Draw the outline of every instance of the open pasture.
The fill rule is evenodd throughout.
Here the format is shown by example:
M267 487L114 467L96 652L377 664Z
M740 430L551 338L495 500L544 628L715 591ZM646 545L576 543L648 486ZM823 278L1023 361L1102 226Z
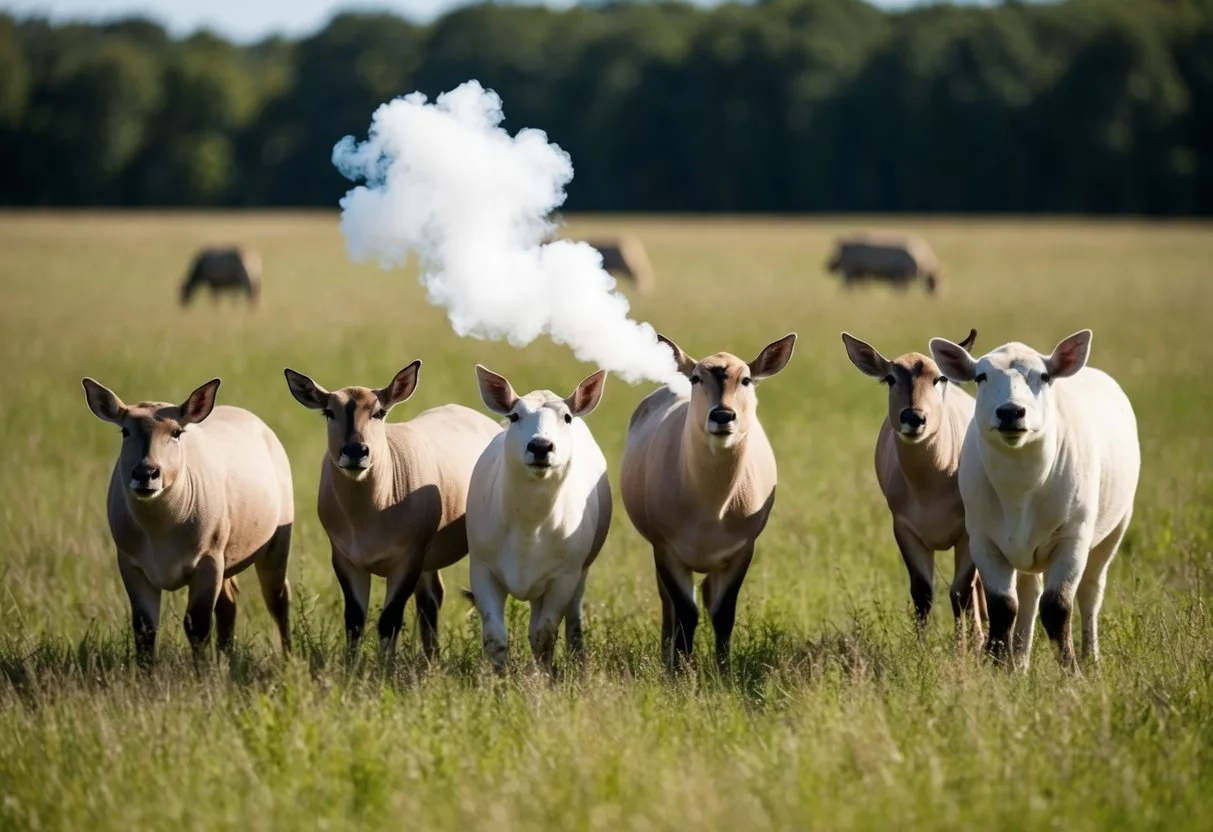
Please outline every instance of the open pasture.
M328 387L384 384L414 357L424 360L418 394L391 414L394 422L450 400L481 409L472 365L479 360L525 389L551 387L564 396L591 370L546 340L525 347L456 338L411 274L348 263L334 213L0 215L0 829L571 829L1200 828L1213 813L1213 620L1207 605L1213 578L1213 346L1213 229L1208 224L926 219L872 221L922 233L945 262L948 283L941 298L880 288L846 294L822 269L834 235L861 220L572 217L572 234L636 232L653 260L655 288L632 308L696 357L722 349L747 357L791 330L800 334L789 368L761 387L759 413L779 459L777 503L740 597L731 677L712 673L710 627L699 629L700 674L669 680L660 667L658 600L651 557L618 502L618 470L630 411L653 387L608 379L602 405L587 419L610 464L617 514L585 595L588 668L550 683L528 671L524 606L510 602L512 675L496 681L482 661L478 622L457 590L467 585L466 561L446 573L441 666L427 671L420 657L412 603L397 662L384 668L366 642L360 666L344 667L341 598L314 505L324 439L323 418L293 401L281 373L289 365ZM937 557L936 604L925 643L915 638L906 576L872 468L873 441L886 411L884 389L852 368L838 334L844 328L891 356L925 348L931 335L959 339L976 326L978 354L1011 339L1045 350L1083 326L1095 330L1091 362L1119 379L1137 410L1144 465L1133 524L1111 572L1102 619L1103 668L1078 680L1063 678L1041 629L1029 673L1006 675L951 649L950 554ZM196 671L181 628L184 594L165 596L157 667L147 678L133 668L127 609L105 520L105 491L119 435L88 412L79 382L89 374L128 399L180 399L213 375L223 378L218 401L251 408L277 432L292 460L297 507L291 573L296 653L284 663L251 572L243 576L235 655ZM231 298L178 309L177 286L198 246L238 241L261 251L265 266L260 309ZM372 622L384 589L374 584Z

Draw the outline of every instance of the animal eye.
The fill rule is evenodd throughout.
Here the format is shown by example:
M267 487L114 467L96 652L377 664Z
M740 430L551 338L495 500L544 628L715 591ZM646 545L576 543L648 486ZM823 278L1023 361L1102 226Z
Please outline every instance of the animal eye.
M176 440L180 438L184 432L184 430L179 428L180 429L175 429L172 433L172 438Z
M946 377L940 376L935 379L933 383L936 385L942 384L946 384L948 380Z
M510 413L508 416L509 421L512 423L517 423L520 419L519 413Z
M750 386L752 383L752 377L744 377L741 381L743 386Z
M700 383L701 380L699 376L693 374L690 378L690 382L692 385Z
M980 384L986 380L986 373L980 373L975 376L974 381Z
M322 411L324 416L328 420L334 419L334 414L330 409L326 408Z
M882 384L886 384L891 387L895 384L895 377L891 374L890 374L880 381Z
M387 410L382 409L372 414L372 418L378 420L384 420L387 414Z
M1041 381L1044 383L1051 383L1051 377L1049 373L1046 372L1041 374Z
M573 420L571 413L566 413L564 416L564 420L567 424L572 422Z
M121 429L120 427L120 432L123 437L129 437L130 434L128 429L124 427L122 427Z

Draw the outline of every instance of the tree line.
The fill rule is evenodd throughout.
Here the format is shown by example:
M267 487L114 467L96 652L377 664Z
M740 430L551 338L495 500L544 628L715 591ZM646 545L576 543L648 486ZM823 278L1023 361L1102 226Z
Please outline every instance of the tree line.
M158 24L137 18L89 26L0 16L0 204L19 205L207 206L332 206L350 185L331 165L332 146L346 134L363 139L377 105L413 90L435 95L473 77L503 96L507 128L539 127L572 155L576 172L567 210L726 211L925 211L1213 214L1213 0L1072 0L1056 3L1005 2L995 7L932 6L887 13L858 0L761 0L706 9L675 2L616 2L561 11L541 7L482 5L459 9L424 27L386 14L341 14L309 38L236 45L206 31L175 40Z

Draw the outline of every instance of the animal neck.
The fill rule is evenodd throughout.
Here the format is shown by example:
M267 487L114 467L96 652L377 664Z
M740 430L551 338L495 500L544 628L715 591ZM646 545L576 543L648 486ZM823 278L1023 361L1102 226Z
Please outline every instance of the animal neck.
M498 495L498 499L513 522L523 525L541 523L556 511L563 485L567 479L570 466L567 464L543 477L537 477L522 465L506 462L503 486Z
M169 530L178 526L196 514L200 497L205 491L197 473L191 471L188 465L184 465L179 475L172 484L153 499L141 499L135 496L128 485L125 489L126 502L131 515L145 532L152 533Z
M897 436L897 429L891 425L894 435L894 446L900 467L910 487L917 492L931 492L947 484L956 471L959 459L958 449L960 440L950 420L945 417L936 429L921 441L916 443L905 442Z
M373 451L373 464L360 479L354 479L347 475L330 456L326 455L327 463L330 467L330 479L335 497L344 514L352 519L375 514L387 509L396 502L396 495L405 491L398 487L396 472L400 470L390 445L385 443L384 447Z
M719 506L723 512L737 490L744 476L746 454L749 438L748 434L739 435L734 444L727 446L712 444L706 432L693 422L689 412L682 434L682 473L685 487L703 505Z
M988 479L1002 501L1010 503L1021 502L1045 483L1049 476L1057 457L1058 439L1055 431L1048 431L1042 437L1021 448L1008 448L984 433L979 446L983 465L988 473Z

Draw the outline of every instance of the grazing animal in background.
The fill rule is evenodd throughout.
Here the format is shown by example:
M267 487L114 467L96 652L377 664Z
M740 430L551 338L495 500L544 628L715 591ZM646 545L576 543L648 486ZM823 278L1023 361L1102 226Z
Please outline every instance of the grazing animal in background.
M940 370L953 381L977 383L976 409L964 442L959 478L972 554L983 581L989 616L988 650L999 662L1029 664L1036 610L1065 670L1078 670L1070 633L1074 600L1081 606L1083 658L1095 663L1099 659L1097 624L1109 567L1130 523L1140 469L1140 452L1135 415L1127 397L1110 375L1087 365L1093 333L1082 330L1062 340L1047 357L1022 343L1012 341L975 360L964 347L936 337L929 344Z
M291 594L287 574L294 506L289 459L275 434L256 416L243 408L214 405L220 379L199 386L180 406L156 401L126 406L114 393L89 377L82 380L89 408L98 418L121 427L122 445L109 485L107 511L122 579L130 601L137 658L145 664L153 660L160 617L161 593L189 587L184 629L196 654L207 644L214 615L219 649L231 647L236 619L236 575L251 565L255 567L266 605L278 628L284 653L290 649L289 613Z
M256 305L261 294L262 266L260 256L254 251L234 247L230 248L210 248L200 251L196 256L181 288L181 305L188 305L196 291L205 286L209 288L213 297L220 292L236 292L245 294L251 303Z
M387 423L389 410L409 399L416 390L422 361L416 360L397 373L387 386L376 389L351 385L330 393L306 376L291 369L283 370L291 393L302 406L322 412L326 420L328 446L322 458L317 512L331 543L332 565L344 596L347 645L352 654L360 642L368 613L371 576L384 577L388 583L378 626L381 654L393 653L408 599L415 594L423 651L431 659L437 656L439 641L438 617L445 590L438 570L455 564L467 554L466 513L468 483L476 460L500 427L490 419L471 409L453 403L425 410L405 423Z
M585 241L598 251L603 259L603 268L608 272L633 280L640 293L648 293L653 288L654 278L651 264L643 245L637 237L630 235L624 235L616 238L606 238L592 239Z
M909 574L911 595L920 629L926 625L932 606L935 552L954 549L954 574L950 592L958 646L964 643L967 622L980 647L984 601L980 580L970 555L964 508L957 481L961 450L974 409L974 399L962 389L951 387L932 359L914 351L890 361L867 343L844 332L841 336L852 363L863 373L888 385L887 418L882 422L876 443L875 464L877 479L893 519L893 534ZM971 350L977 334L973 329L960 345Z
M679 371L692 382L689 395L664 386L641 401L631 417L621 471L621 490L625 509L637 530L653 548L662 612L662 650L670 666L691 657L698 618L694 573L708 573L702 584L703 600L716 634L716 658L721 668L727 670L738 595L754 555L756 540L764 529L773 506L777 475L775 456L757 416L756 384L782 371L791 358L796 336L792 333L768 345L749 363L725 352L717 353L697 362L671 340L658 336L673 351Z
M484 649L498 672L504 671L507 655L507 630L504 615L507 595L530 602L529 640L534 660L551 672L558 627L564 620L567 649L578 659L583 654L582 603L588 571L604 545L611 519L612 503L605 458L583 419L599 405L607 374L601 370L584 379L567 399L543 389L519 397L507 379L478 364L476 370L482 399L488 409L509 419L505 430L494 438L476 463L468 496L471 596L481 617Z
M917 236L874 232L858 232L838 239L835 250L825 267L829 273L841 273L844 286L850 289L865 279L876 279L889 282L903 290L911 281L922 279L929 293L935 293L942 286L942 269L936 254L926 241Z

